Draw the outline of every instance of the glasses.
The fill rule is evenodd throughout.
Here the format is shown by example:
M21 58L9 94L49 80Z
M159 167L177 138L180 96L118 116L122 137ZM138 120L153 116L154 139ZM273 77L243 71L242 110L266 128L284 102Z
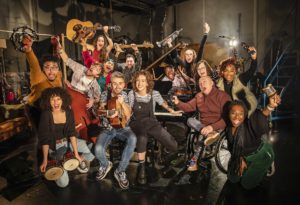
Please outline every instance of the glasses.
M48 71L51 70L58 70L58 66L44 66L43 69Z

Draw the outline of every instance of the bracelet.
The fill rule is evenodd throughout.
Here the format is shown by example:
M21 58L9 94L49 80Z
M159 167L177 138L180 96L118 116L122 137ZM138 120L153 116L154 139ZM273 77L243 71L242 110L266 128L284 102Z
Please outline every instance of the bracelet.
M268 105L266 106L268 110L272 112L273 111L276 109L274 108L269 105Z

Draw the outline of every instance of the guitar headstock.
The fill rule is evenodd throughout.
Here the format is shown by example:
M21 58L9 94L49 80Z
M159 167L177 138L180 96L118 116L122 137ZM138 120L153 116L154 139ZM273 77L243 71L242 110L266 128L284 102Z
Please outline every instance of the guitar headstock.
M150 42L144 41L142 45L143 45L144 48L152 48L155 46Z

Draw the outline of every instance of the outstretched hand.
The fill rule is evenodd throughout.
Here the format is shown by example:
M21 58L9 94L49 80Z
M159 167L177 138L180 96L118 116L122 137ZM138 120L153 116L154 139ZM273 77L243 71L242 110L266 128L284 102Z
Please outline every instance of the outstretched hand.
M204 33L208 34L210 31L210 27L208 23L206 21L203 26L204 32Z

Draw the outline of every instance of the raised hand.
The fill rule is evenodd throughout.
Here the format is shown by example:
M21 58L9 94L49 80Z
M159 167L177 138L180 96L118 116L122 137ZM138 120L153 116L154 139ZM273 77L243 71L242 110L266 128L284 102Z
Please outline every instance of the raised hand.
M251 56L252 60L256 60L257 58L257 53L255 47L249 47L248 49ZM253 51L255 52L252 52Z
M22 38L22 42L24 50L26 53L31 51L32 49L33 40L32 39L29 35L24 35L23 40Z
M208 23L206 21L203 26L204 32L206 34L208 34L210 31L210 27Z

